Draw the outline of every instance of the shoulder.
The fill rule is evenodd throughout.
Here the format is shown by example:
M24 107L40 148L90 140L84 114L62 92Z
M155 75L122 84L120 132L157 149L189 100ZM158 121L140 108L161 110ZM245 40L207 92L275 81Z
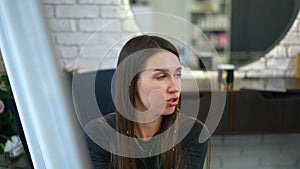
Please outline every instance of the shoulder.
M116 116L114 112L113 114L109 114L104 116L93 120L86 125L84 127L84 131L86 136L89 141L90 142L94 144L94 146L89 146L94 148L97 147L98 147L99 152L102 148L108 151L109 149L110 151L110 144L115 140L116 134L115 128L114 128L116 123L115 122L115 118Z
M207 133L209 132L208 129L204 123L200 120L194 117L183 114L180 114L180 123L182 126L180 127L186 128L188 126L192 127L191 130L193 132L201 132L203 129L203 132L207 132Z
M115 129L116 127L116 113L114 112L115 113L111 113L104 116L104 119L109 125Z
M84 126L84 130L87 135L93 140L104 140L111 139L115 136L116 120L116 113L111 113L93 120ZM104 138L101 138L102 137Z
M90 159L93 166L93 168L108 168L111 164L111 155L112 149L111 145L114 144L115 133L113 129L115 125L115 121L116 117L115 113L112 113L99 118L95 119L90 122L84 127L85 131L85 138L87 147L89 154Z
M194 117L188 116L183 114L179 115L181 116L181 127L180 125L181 130L187 133L183 140L182 144L187 144L190 142L196 142L194 141L201 143L205 142L209 139L210 135L210 133L206 125L200 120Z
M182 114L183 126L185 126L185 123L189 124L193 124L188 133L184 138L181 143L184 153L184 157L186 161L186 164L188 169L197 168L203 168L207 152L208 147L209 133L205 124L198 119L189 116L183 115Z
M113 128L115 128L116 124L116 113L111 113L109 114L108 114L104 116L97 118L91 121L85 125L85 129L88 129L100 127L104 127L108 125Z

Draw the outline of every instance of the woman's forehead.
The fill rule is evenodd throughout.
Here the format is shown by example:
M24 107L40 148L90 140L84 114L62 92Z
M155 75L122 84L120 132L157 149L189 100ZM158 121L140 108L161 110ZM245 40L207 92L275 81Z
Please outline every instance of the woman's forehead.
M145 65L145 69L147 69L166 68L164 69L170 68L168 69L174 68L176 69L181 66L179 61L178 56L168 51L164 50L165 51L161 51L154 54L147 59Z

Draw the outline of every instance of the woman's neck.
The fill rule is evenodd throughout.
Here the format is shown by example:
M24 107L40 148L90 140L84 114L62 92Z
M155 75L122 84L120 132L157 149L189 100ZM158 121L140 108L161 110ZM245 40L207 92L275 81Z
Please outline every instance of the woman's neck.
M160 128L162 120L162 116L159 117L159 118L151 122L147 123L135 123L134 130L135 137L136 136L144 140L148 140L152 138L158 131Z

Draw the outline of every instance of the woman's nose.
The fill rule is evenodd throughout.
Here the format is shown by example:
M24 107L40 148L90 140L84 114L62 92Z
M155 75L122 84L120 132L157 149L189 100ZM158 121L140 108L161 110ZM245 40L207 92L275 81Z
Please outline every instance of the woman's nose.
M180 79L174 78L176 77L171 77L169 81L168 92L176 92L180 91L181 85L180 87L181 83L180 85Z

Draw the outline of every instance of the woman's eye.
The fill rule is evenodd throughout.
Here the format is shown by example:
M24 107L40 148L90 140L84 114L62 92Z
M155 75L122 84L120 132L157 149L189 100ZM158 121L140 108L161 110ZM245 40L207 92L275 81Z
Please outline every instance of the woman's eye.
M162 76L159 76L156 78L160 80L165 78L167 76L164 75L160 75Z
M176 78L181 78L182 76L182 74L180 73L178 73L176 74L175 75Z

